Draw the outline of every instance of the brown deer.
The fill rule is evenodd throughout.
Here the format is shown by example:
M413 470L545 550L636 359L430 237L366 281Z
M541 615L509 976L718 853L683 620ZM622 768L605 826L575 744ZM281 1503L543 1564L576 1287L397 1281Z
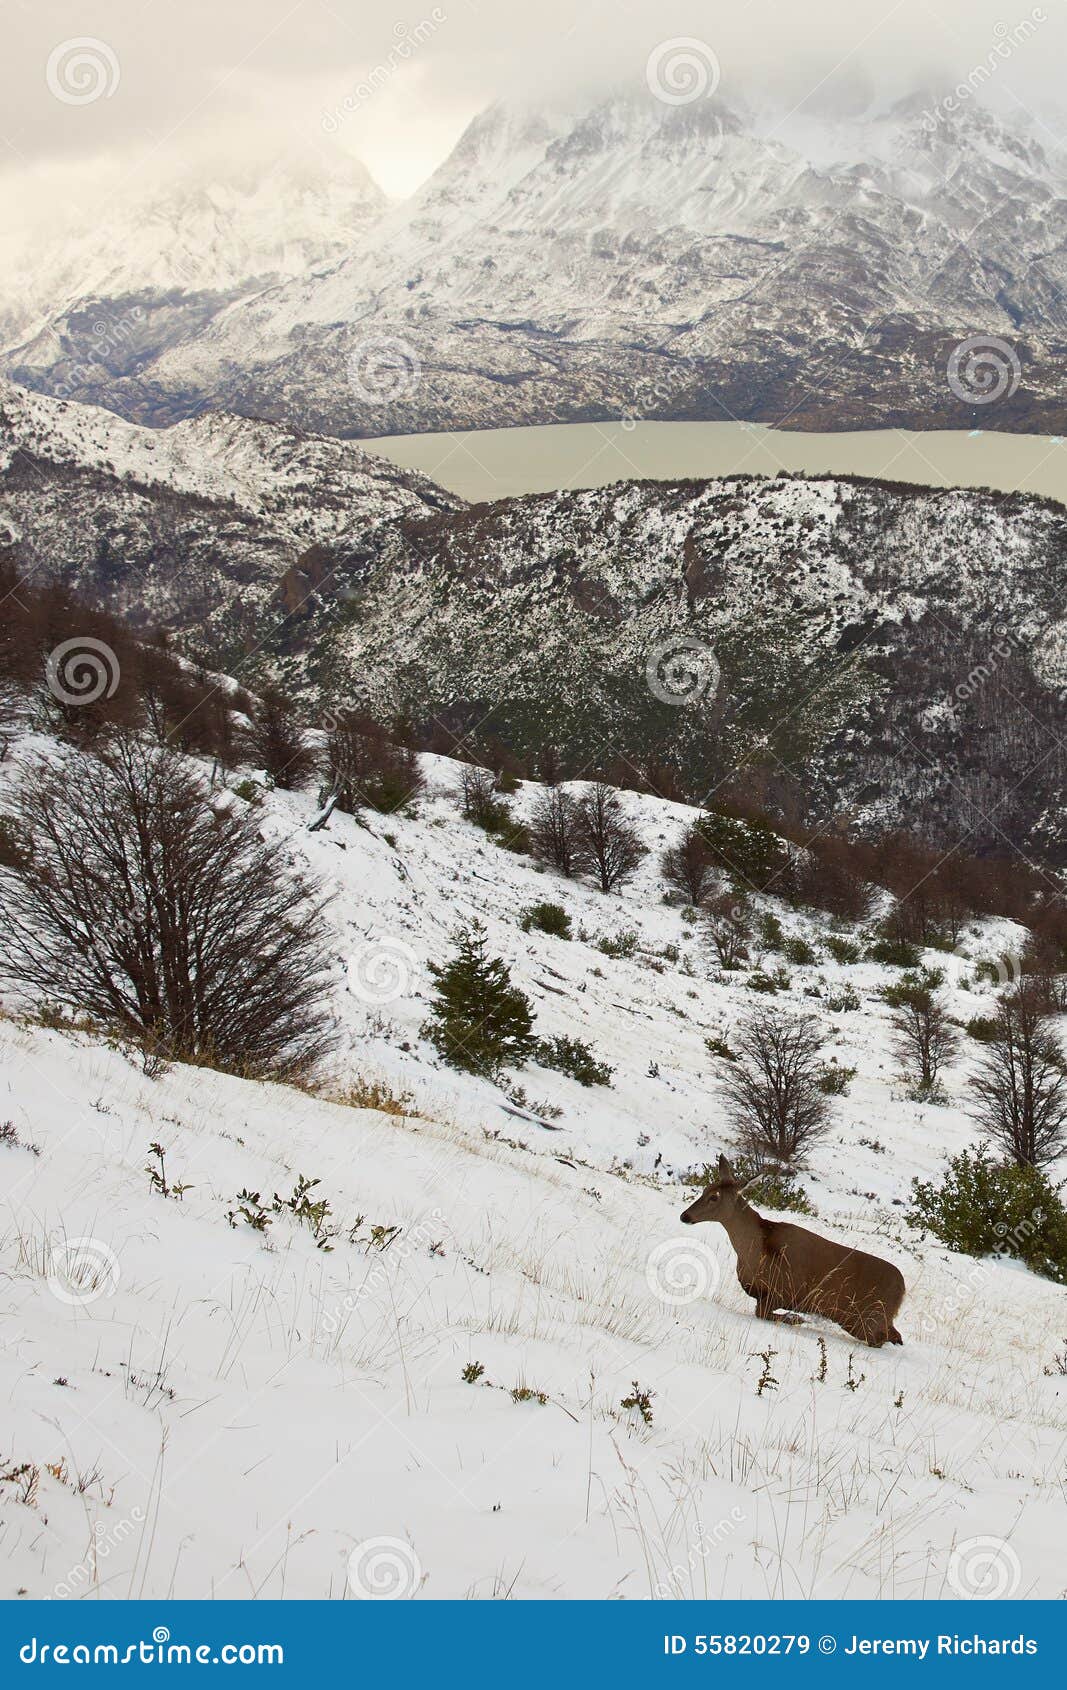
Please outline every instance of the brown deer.
M728 1160L720 1154L716 1179L679 1217L686 1225L715 1220L724 1226L736 1252L738 1279L744 1291L755 1299L757 1317L778 1320L777 1309L825 1316L871 1347L904 1342L893 1323L907 1290L902 1274L894 1265L876 1256L832 1242L796 1224L765 1219L743 1197L743 1191L764 1175L740 1183Z

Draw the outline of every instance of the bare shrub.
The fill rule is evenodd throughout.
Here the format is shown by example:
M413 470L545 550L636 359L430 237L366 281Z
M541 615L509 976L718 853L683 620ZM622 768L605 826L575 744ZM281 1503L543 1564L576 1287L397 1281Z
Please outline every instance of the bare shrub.
M872 901L871 887L857 870L854 855L845 841L829 839L813 841L804 851L794 853L789 876L789 895L792 902L822 910L837 918L850 921L860 921L866 918Z
M690 904L696 906L701 904L715 883L715 857L698 827L692 824L686 829L678 843L664 851L661 858L661 872L669 890L678 894Z
M1058 1159L1067 1144L1067 1066L1059 1037L1038 993L1024 985L1004 997L998 1006L994 1030L981 1066L969 1081L974 1098L973 1114L990 1138L1020 1166L1044 1167Z
M280 693L274 689L267 689L254 706L250 724L245 734L245 749L251 763L265 770L274 786L282 790L295 790L307 783L315 768L315 756L307 736Z
M752 935L752 926L748 904L739 893L726 890L707 904L706 924L708 937L719 965L723 970L736 970L747 959Z
M744 1151L760 1164L768 1160L785 1164L798 1161L829 1127L830 1103L822 1087L824 1036L814 1018L761 1007L749 1014L734 1037L735 1060L719 1064L718 1075L728 1114L738 1131Z
M174 753L121 737L99 756L81 756L60 769L43 763L26 775L14 795L14 823L32 843L32 853L3 872L0 905L0 976L131 1035L162 1056L223 1067L257 1076L292 1077L308 1071L325 1047L323 905L287 867L282 846L261 840L254 817L241 806L213 808L200 781Z

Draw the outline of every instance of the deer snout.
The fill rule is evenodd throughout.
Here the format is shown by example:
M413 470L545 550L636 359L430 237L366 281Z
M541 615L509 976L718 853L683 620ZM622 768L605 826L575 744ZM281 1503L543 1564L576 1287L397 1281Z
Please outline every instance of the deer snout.
M694 1205L681 1212L680 1219L684 1224L696 1224L698 1220L698 1216L694 1213L695 1205Z

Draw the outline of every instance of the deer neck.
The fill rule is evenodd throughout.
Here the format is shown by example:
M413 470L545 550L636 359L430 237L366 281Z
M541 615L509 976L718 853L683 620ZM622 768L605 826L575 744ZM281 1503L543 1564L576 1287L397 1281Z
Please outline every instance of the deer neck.
M733 1247L739 1263L756 1263L763 1252L762 1219L754 1209L743 1199L739 1199L730 1215L722 1220Z

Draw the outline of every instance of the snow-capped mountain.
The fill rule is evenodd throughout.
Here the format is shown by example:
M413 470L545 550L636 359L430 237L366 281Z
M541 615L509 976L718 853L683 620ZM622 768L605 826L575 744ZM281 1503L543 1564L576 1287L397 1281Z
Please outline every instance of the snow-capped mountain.
M459 502L424 478L372 457L353 443L290 432L271 424L210 412L160 431L128 423L101 409L38 396L10 383L0 383L0 543L13 546L22 567L41 577L62 580L87 600L121 612L137 626L167 625L194 635L200 649L218 657L258 644L279 619L309 616L322 595L337 590L322 548L341 536L357 553L378 524L458 506Z
M642 89L567 114L495 106L473 122L451 156L412 200L384 215L344 260L240 303L146 367L98 390L103 402L147 420L168 420L192 403L251 412L338 434L357 435L610 417L757 419L797 427L984 425L1038 431L1062 428L1065 414L1059 364L1067 323L1067 164L1039 129L1013 126L972 102L951 114L929 94L851 120L775 119L718 98L672 108ZM989 367L947 378L953 348L976 334L1002 339L1003 392L990 404Z
M181 175L150 188L134 182L92 199L76 214L65 211L44 243L37 230L7 231L14 248L0 291L0 345L6 346L5 367L30 387L61 396L92 401L116 379L130 378L147 362L204 328L225 306L345 254L384 211L385 197L360 162L342 157L328 162L284 154L256 166L225 161L188 167Z

